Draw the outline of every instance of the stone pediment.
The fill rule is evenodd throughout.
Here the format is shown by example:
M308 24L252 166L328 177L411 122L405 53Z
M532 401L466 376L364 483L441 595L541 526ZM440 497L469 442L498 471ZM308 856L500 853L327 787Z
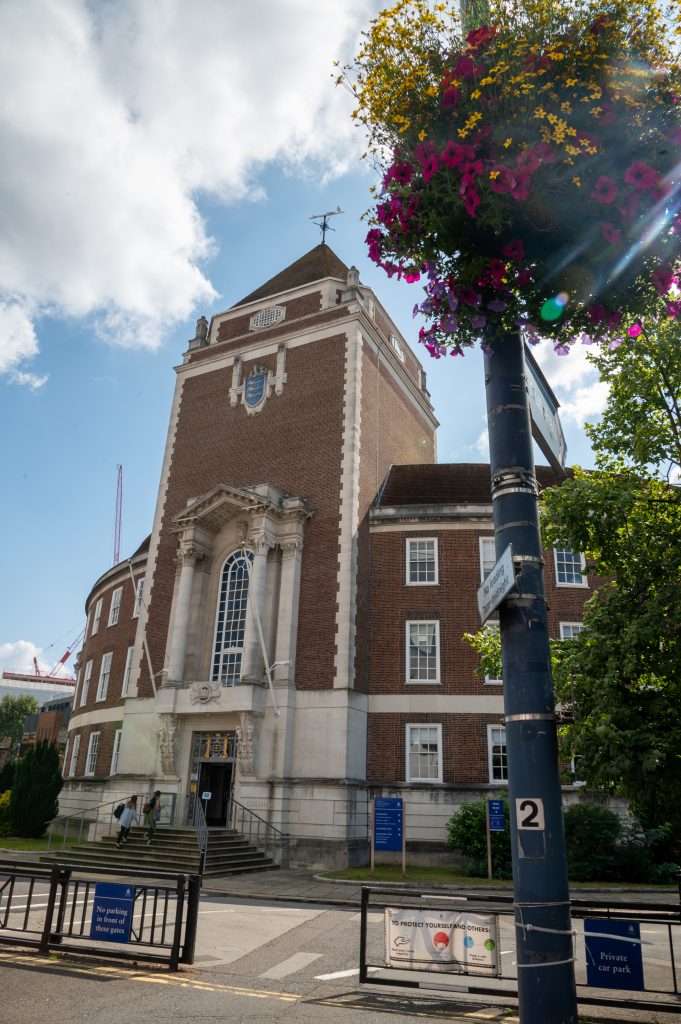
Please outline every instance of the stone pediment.
M255 488L237 488L221 483L206 494L191 500L183 511L175 517L176 530L182 530L189 526L199 526L210 533L217 533L222 527L235 518L255 513L267 513L277 518L287 517L294 513L308 515L303 499L289 498L271 485L259 485Z

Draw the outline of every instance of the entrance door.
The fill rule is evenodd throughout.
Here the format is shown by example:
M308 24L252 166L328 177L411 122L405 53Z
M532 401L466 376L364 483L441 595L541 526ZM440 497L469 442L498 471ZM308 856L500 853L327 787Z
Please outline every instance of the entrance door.
M213 761L201 762L199 784L199 795L210 793L210 799L202 801L206 816L207 825L217 827L226 825L231 781L232 763L217 763Z

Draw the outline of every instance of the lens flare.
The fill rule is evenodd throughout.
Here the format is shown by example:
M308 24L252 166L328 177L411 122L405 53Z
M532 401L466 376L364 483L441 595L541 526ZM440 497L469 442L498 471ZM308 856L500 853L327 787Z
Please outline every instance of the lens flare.
M542 306L540 312L541 318L546 321L556 321L563 313L569 301L569 296L567 292L560 292L555 296L545 301Z

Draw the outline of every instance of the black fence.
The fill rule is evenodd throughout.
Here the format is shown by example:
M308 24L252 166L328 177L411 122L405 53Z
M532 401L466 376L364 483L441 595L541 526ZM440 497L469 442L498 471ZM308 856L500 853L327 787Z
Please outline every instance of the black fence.
M489 893L414 893L414 889L363 887L361 897L359 983L446 991L498 998L517 998L516 930L524 926L512 896ZM572 899L573 948L579 1005L597 1005L681 1014L678 951L681 946L681 906L677 903ZM449 922L457 914L474 915L481 923L492 922L489 943L496 951L487 967L482 956L477 965L466 962L465 953L458 962L437 952L437 939L446 944L453 933L431 932L432 960L425 954L420 958L410 934L422 922L430 928L439 929L438 918ZM593 954L599 939L605 949L603 967L602 986L593 982L599 968ZM632 975L632 963L640 958L640 985ZM394 926L395 921L408 923L410 927ZM405 938L393 936L402 929ZM391 949L402 942L402 949ZM412 914L424 910L426 915Z
M44 954L57 950L111 958L166 963L171 971L177 971L180 964L191 964L194 960L201 877L182 873L135 871L134 878L124 878L116 870L61 864L0 860L0 944L33 948Z

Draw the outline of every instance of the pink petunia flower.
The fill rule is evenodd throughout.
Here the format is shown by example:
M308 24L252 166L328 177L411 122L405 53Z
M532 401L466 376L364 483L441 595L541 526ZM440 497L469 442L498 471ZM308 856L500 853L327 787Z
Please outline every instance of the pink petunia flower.
M475 62L471 57L461 55L454 70L455 77L467 80L471 80L482 73L483 67Z
M637 337L641 334L643 329L640 324L636 323L629 327L627 333L632 339Z
M513 239L505 245L502 251L504 258L517 262L523 259L525 255L525 251L523 243L520 239Z
M602 234L604 238L609 244L614 245L620 241L621 237L621 231L615 228L613 224L609 222L601 222L601 228Z
M517 158L517 165L518 169L531 174L539 168L541 161L534 147L522 151Z
M440 153L440 159L445 166L452 168L463 166L467 161L474 160L475 156L475 149L467 145L457 143L450 139Z
M629 184L640 190L647 190L655 187L658 179L658 173L655 169L640 161L634 161L626 170L624 176L624 181Z
M435 155L431 155L422 166L423 170L423 182L428 183L435 174L439 171L440 165L438 157Z
M515 182L511 190L511 194L516 201L523 201L527 199L531 182L531 178L530 174L521 172L517 174Z
M487 322L487 318L483 313L479 313L471 317L471 326L475 329L480 329L484 328Z
M543 142L534 147L534 151L542 163L551 164L555 163L557 159L557 155L555 150L549 143Z
M523 287L531 281L532 277L532 271L528 268L523 268L518 272L515 283L519 287Z
M461 302L476 307L480 305L481 299L481 295L468 286L464 286L461 290L459 298L460 297Z
M596 303L587 308L587 312L593 323L597 325L605 319L606 312L603 306L597 303Z
M670 319L675 319L681 312L681 302L676 301L672 302L667 302L667 314Z
M669 292L674 282L674 277L670 270L659 268L653 272L651 279L658 295L662 296Z
M596 182L594 190L590 196L596 201L603 204L609 204L614 201L618 193L618 186L614 180L606 176L601 175Z
M500 165L495 165L492 170L496 172L496 176L491 180L490 185L492 191L496 193L510 193L517 183L515 174L511 169Z

